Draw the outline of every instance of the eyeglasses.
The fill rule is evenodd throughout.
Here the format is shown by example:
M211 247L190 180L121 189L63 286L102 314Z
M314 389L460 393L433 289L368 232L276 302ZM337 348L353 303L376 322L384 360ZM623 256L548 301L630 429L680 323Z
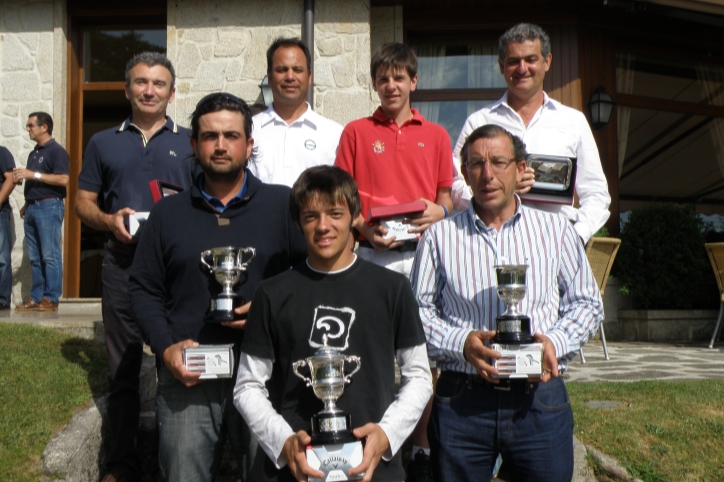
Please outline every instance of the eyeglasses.
M477 158L470 161L465 164L467 171L474 174L480 172L487 161L490 166L491 170L495 173L499 174L504 172L515 159L502 156L491 156L489 159Z
M225 99L229 100L240 105L245 105L245 102L238 97L232 94L223 92L214 92L203 97L196 105L196 109L198 109L205 104L209 102L218 98Z
M25 125L26 129L29 129L33 127L37 127L38 125L39 124L35 124L29 123Z

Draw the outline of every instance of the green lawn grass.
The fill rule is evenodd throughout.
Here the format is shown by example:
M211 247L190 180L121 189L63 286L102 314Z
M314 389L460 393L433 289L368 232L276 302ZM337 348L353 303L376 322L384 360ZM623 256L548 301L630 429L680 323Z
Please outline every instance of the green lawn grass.
M648 482L675 481L724 481L724 381L705 380L684 382L650 381L630 383L567 383L575 418L575 435L583 442L614 458L634 476ZM599 409L586 406L586 401L620 401L619 407L612 409Z
M583 442L617 459L631 474L648 482L671 481L724 481L724 381L663 382L650 381L631 383L567 383L575 417L575 435ZM107 364L104 346L96 342L69 337L53 331L26 325L0 323L0 338L4 342L0 354L0 480L4 482L38 481L41 455L50 438L71 419L73 415L93 397L102 395L105 389ZM586 407L585 401L619 401L618 408L604 410Z
M53 435L68 422L77 411L86 405L92 398L103 394L106 384L107 362L104 345L95 342L71 337L49 330L28 325L0 323L0 338L2 345L0 352L0 480L7 482L37 481L40 477L40 461L43 450Z

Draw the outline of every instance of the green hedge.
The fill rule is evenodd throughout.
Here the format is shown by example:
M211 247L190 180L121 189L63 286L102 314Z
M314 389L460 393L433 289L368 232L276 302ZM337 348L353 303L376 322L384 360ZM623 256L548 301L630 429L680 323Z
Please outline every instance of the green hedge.
M620 277L624 287L633 298L634 306L639 309L717 309L719 304L718 288L704 245L707 226L690 208L680 208L669 205L659 205L632 211L621 232L621 246L614 267L616 276Z

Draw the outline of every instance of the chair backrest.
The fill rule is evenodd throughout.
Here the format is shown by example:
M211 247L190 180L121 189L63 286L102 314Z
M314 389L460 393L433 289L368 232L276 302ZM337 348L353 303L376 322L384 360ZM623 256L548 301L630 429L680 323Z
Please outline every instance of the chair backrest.
M605 287L616 255L621 244L621 240L616 238L598 237L592 237L586 245L586 253L588 260L602 296L604 295Z
M711 263L716 279L723 302L724 300L724 288L722 278L723 278L724 264L724 243L706 243L705 247Z

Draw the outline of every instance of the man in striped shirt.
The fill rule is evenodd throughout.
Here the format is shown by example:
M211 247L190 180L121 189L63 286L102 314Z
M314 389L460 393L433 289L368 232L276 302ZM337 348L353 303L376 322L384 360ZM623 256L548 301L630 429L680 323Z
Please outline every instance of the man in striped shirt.
M582 244L571 224L561 215L525 208L515 193L515 187L525 171L525 146L519 138L497 125L485 125L472 132L461 149L462 173L473 194L473 201L467 210L431 226L421 238L411 276L428 342L429 356L442 371L437 386L429 431L433 469L436 480L489 480L497 455L502 454L512 480L563 481L571 479L573 470L573 417L563 380L559 377L575 354L597 329L603 317L602 301ZM520 304L521 311L530 317L536 341L543 344L544 373L540 379L521 381L498 380L491 359L501 356L489 346L495 332L495 319L505 308L497 296L494 266L500 264L525 264L529 265L527 295Z

